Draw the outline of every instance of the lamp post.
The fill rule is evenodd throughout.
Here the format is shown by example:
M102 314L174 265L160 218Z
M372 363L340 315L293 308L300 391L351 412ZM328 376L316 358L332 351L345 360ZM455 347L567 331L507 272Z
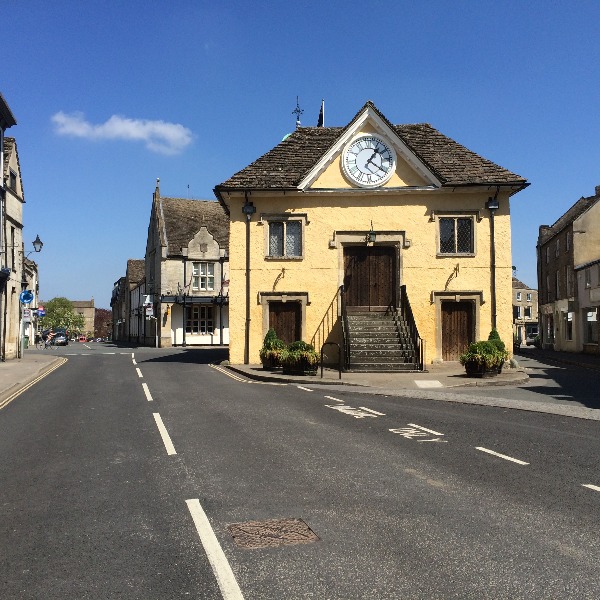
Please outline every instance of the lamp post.
M250 223L252 216L256 211L256 208L253 203L248 201L248 192L245 193L245 202L241 209L246 218L246 300L246 312L245 335L244 360L244 364L249 364L249 351L250 329L250 252Z
M24 294L26 293L27 283L25 269L25 261L33 252L38 253L42 251L43 243L37 234L35 239L32 243L34 249L25 254L23 250L22 273L22 283L21 281L22 293L19 302L19 313L20 325L19 329L20 333L19 358L22 358L24 353L25 321L23 314L23 304L30 304L30 302L23 301L29 297Z
M186 281L187 273L186 269L188 252L188 248L182 248L183 262L183 301L182 308L183 314L182 319L183 333L182 346L186 348L186 326L187 322L186 307Z

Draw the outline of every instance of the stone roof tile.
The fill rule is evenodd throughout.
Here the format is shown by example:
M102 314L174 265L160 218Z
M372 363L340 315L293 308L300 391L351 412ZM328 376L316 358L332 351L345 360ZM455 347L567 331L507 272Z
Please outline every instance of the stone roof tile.
M180 255L182 247L187 247L189 243L195 236L202 226L206 227L222 249L228 250L229 240L229 219L222 206L217 201L201 200L195 200L161 197L160 201L162 208L161 212L166 232L167 250L169 254Z
M336 127L300 127L271 150L221 184L216 187L216 191L231 189L295 189L305 176L335 143L346 128ZM526 185L526 179L482 157L447 137L428 124L412 124L410 125L392 125L393 129L419 159L447 186L456 186L480 184L507 184Z

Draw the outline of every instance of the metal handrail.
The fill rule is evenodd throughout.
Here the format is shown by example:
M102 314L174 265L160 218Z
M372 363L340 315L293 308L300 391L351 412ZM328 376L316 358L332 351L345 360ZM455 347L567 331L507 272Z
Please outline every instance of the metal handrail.
M341 313L342 331L344 354L344 369L347 370L350 368L350 353L349 329L347 315L347 311L345 295L345 288L343 283L339 288L339 292L341 301Z
M420 337L408 297L406 290L406 285L401 285L401 315L409 328L409 332L415 351L418 362L418 367L421 372L424 368L424 348L425 350L424 340Z
M339 344L335 342L325 342L321 348L321 365L320 363L321 371L321 380L323 377L323 353L325 345L333 345L337 346L338 350L338 364L339 378L341 381L342 375L342 352Z

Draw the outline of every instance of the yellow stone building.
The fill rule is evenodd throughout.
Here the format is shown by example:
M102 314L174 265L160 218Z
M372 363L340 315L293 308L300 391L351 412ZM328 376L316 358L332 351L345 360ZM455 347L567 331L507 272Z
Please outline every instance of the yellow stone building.
M319 352L325 342L339 343L347 368L361 370L420 368L433 361L456 360L471 340L486 339L494 324L505 342L512 339L512 275L509 197L528 185L525 179L473 153L427 124L393 125L369 100L346 127L300 127L263 156L215 188L215 194L230 216L230 362L258 364L261 345L270 326L286 341L300 339L312 343ZM330 362L336 361L336 346L326 346Z

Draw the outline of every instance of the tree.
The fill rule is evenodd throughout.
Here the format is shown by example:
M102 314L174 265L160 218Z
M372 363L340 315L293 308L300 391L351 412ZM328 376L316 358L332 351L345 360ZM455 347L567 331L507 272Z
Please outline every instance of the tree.
M67 298L61 297L56 297L44 303L46 314L40 321L40 325L42 329L55 328L53 329L62 328L72 331L79 331L83 329L85 321L83 315L75 313L72 303Z
M97 308L95 312L95 321L94 323L95 335L102 338L111 338L112 317L112 313L110 310L106 309Z

